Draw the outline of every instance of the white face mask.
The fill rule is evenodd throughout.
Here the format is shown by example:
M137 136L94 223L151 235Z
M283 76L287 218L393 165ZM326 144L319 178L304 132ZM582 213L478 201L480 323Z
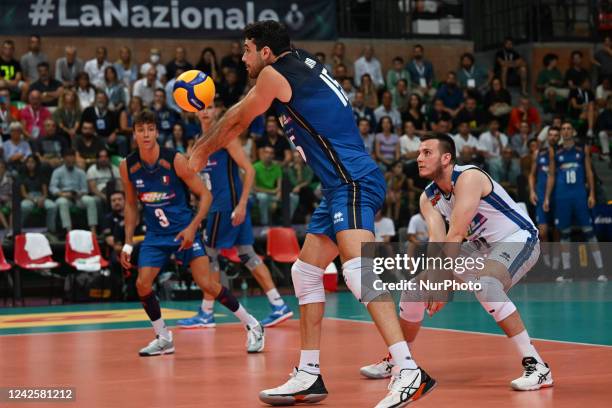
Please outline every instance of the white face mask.
M150 56L150 62L153 64L157 64L159 62L160 58L160 56L156 54L154 54Z

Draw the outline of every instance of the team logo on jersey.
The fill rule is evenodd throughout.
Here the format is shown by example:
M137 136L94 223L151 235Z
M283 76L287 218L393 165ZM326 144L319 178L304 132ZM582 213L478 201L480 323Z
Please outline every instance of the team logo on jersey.
M144 181L141 179L137 179L136 181L136 185L137 187L141 187L144 186Z
M468 229L467 235L470 236L474 235L486 222L488 219L485 217L480 213L475 213L477 214L473 217L472 221L469 226Z
M154 204L166 201L173 199L177 195L173 192L144 192L139 195L139 198L142 203L149 204Z
M162 183L165 185L169 185L170 183L170 177L168 175L164 175L163 177L162 175Z
M336 212L333 217L333 223L336 224L340 222L343 222L344 220L342 212Z
M436 193L431 199L430 201L432 206L436 206L436 205L441 198L441 194L440 193Z
M288 115L281 114L279 117L279 119L280 123L283 128L291 123L292 120L291 117L287 116Z

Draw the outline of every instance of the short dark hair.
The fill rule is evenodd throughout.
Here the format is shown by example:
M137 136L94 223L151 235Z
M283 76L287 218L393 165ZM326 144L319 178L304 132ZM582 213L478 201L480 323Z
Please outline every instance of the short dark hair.
M440 151L444 154L449 152L451 155L451 160L454 164L456 161L456 148L454 140L448 135L443 133L435 133L431 134L426 134L420 138L421 142L429 140L438 140L439 142Z
M13 40L8 39L3 41L3 45L8 45L14 47L15 45Z
M577 55L581 57L581 58L583 57L583 53L579 50L573 50L571 53L571 59L572 59Z
M63 157L70 156L76 156L76 152L75 149L71 148L69 148L65 150L63 154Z
M551 133L549 132L554 131L560 132L560 128L555 126L550 126L547 133Z
M133 125L134 126L141 124L156 124L156 118L154 113L148 110L143 110L145 111L140 112L135 115L134 114Z
M245 27L244 32L245 38L253 41L258 51L267 46L277 56L286 51L289 51L291 47L289 34L286 26L276 21L270 20L266 20L249 24Z
M543 58L543 64L545 67L549 65L552 61L557 60L559 59L557 54L551 53L547 53Z
M50 67L50 66L48 62L42 61L44 62L41 62L37 64L37 68L39 68L43 67L48 69L49 71Z
M395 61L402 63L404 63L404 59L400 56L397 56L393 58L392 62L397 62Z
M460 62L461 61L465 58L468 58L474 65L475 59L475 58L473 54L468 52L461 54Z
M96 158L98 159L102 153L103 152L105 152L110 159L110 153L108 149L106 148L102 148L96 152Z

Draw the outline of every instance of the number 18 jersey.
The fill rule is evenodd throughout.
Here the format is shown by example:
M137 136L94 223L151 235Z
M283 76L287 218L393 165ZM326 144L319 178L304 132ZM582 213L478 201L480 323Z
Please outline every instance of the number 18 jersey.
M568 148L562 147L556 152L555 157L556 172L555 177L555 196L557 199L581 197L586 195L586 191L585 184L586 180L585 171L585 152L583 147L575 145Z

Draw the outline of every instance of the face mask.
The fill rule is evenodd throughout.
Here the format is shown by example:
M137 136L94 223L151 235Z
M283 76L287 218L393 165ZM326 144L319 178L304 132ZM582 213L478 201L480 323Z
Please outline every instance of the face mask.
M153 64L157 64L159 62L160 58L160 56L156 54L154 54L150 56L150 62Z

